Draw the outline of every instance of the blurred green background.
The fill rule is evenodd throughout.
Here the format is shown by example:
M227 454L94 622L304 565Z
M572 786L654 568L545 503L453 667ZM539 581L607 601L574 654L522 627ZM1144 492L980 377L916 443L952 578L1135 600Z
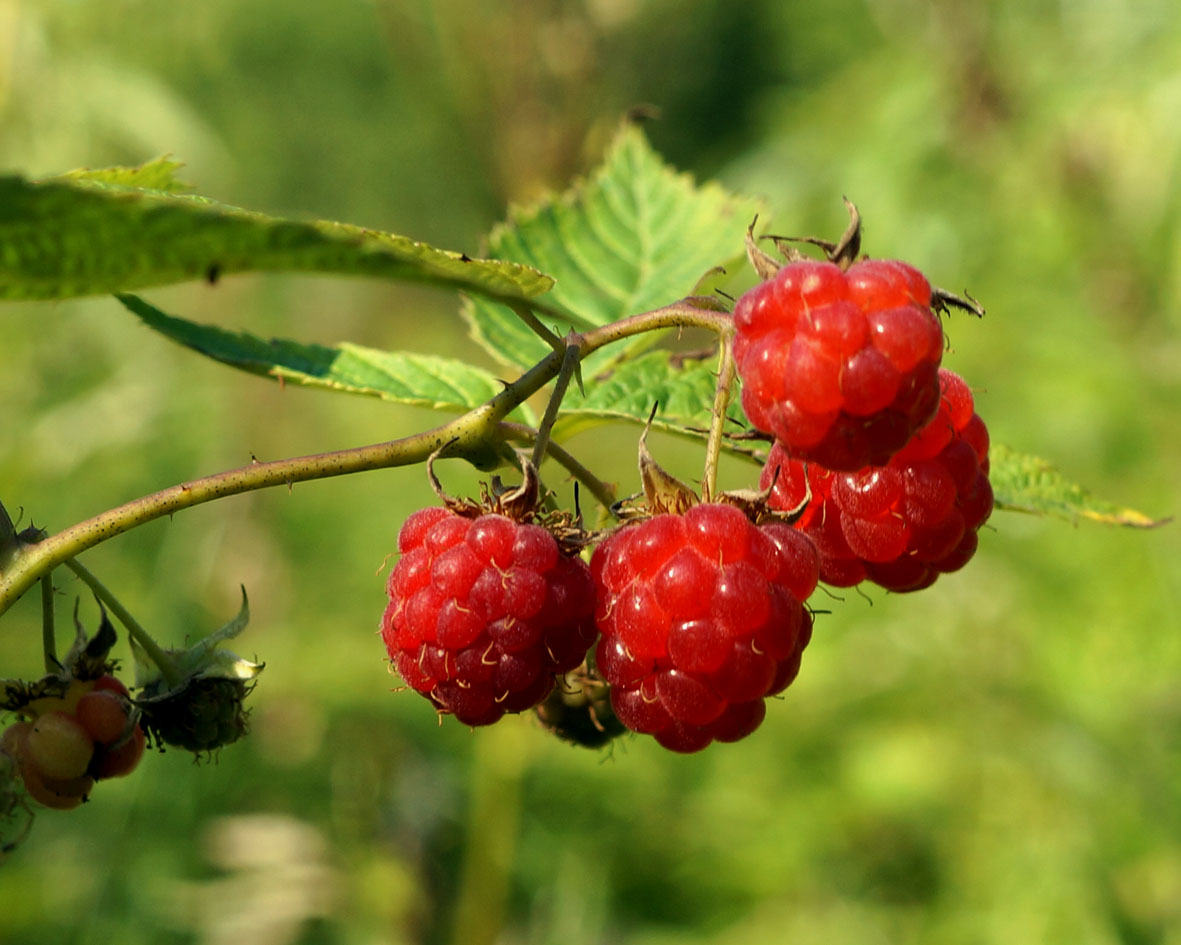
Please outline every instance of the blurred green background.
M433 498L415 467L237 497L149 525L86 554L86 561L160 638L173 644L228 620L245 583L255 617L237 649L269 664L254 698L253 735L202 766L180 751L149 757L133 778L105 784L75 813L42 812L26 845L0 863L0 943L530 943L1181 943L1181 539L1176 524L1148 534L996 513L973 565L920 595L827 600L799 679L748 741L681 758L634 738L601 755L557 743L524 717L472 734L395 687L374 632L384 603L382 568L404 515ZM178 5L134 0L0 0L0 169L37 175L174 154L203 193L244 207L373 225L472 254L509 201L530 201L592 167L624 109L641 102L661 107L650 138L677 167L768 199L777 232L835 234L843 225L842 193L859 202L870 254L905 257L952 291L967 288L990 310L983 322L952 316L947 364L968 378L995 439L1047 457L1097 493L1161 516L1181 511L1181 26L1174 1L912 0L677 2L670 0L340 0L206 0ZM246 462L384 440L433 423L427 412L276 386L203 361L149 333L107 298L66 303L5 305L0 315L0 495L13 513L53 530L162 486ZM345 279L271 276L148 292L153 303L185 316L262 334L462 355L483 364L446 293ZM2 622L0 676L39 675L39 607L30 594ZM635 430L587 433L572 448L631 488ZM63 622L77 596L91 625L94 604L63 575ZM474 474L448 463L442 477L453 492L472 488Z

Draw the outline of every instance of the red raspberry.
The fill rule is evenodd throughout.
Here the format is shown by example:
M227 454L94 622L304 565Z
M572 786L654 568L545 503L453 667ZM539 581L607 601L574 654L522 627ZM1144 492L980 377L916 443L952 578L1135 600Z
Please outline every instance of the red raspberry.
M389 604L383 617L381 634L392 662L409 686L429 698L438 710L473 726L493 723L507 712L520 712L539 704L553 689L556 677L578 667L594 639L594 591L587 566L579 557L562 554L553 535L538 525L522 524L496 513L469 518L438 506L415 512L403 525L397 543L402 556L388 580Z
M992 511L993 498L988 476L988 433L982 420L976 415L970 391L960 376L941 368L939 378L942 396L936 417L884 466L869 466L855 472L835 472L793 460L778 442L773 446L760 479L764 489L774 483L770 504L777 509L796 509L811 488L811 499L794 526L812 538L820 554L820 579L834 586L851 586L867 579L893 591L910 591L928 587L940 574L960 569L973 555L977 546L977 532Z
M943 353L943 333L938 317L931 311L931 286L917 270L898 261L862 260L844 270L832 262L802 261L785 265L775 276L745 293L737 303L733 314L737 330L734 351L737 369L743 383L742 404L749 421L759 430L776 435L793 458L818 462L829 469L854 471L871 464L884 465L934 414L939 400L936 373Z
M811 615L802 605L818 580L818 558L809 541L789 526L777 523L757 528L737 507L702 503L680 516L666 513L618 530L598 546L590 564L598 595L596 619L602 635L596 651L598 672L611 684L611 705L619 721L634 731L652 734L663 747L684 753L700 750L714 740L735 741L755 731L765 715L764 697L782 691L794 679L811 632Z

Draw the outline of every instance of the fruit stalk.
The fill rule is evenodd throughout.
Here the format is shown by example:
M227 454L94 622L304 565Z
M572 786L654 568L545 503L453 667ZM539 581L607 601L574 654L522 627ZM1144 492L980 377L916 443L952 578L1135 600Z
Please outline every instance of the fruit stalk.
M550 434L571 379L577 369L581 359L581 351L578 341L567 338L562 365L556 378L554 386L535 440L532 455L532 465L539 469L545 457L550 438Z
M527 304L518 303L510 306L514 312L529 328L557 352L563 352L566 344L552 331L545 326L533 313Z
M707 503L712 501L716 491L717 469L726 418L735 372L735 366L732 347L733 329L722 333L720 343L718 374L711 420L705 454L705 462L702 483L702 500Z
M123 625L128 633L143 650L160 671L166 682L171 686L179 685L181 679L173 660L156 642L114 595L91 571L75 559L69 559L63 563L82 580Z

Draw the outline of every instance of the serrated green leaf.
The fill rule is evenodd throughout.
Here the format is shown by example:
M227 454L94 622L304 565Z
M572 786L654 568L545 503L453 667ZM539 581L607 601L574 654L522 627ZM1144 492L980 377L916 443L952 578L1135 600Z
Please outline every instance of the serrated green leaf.
M1153 519L1138 511L1095 498L1080 486L1066 479L1052 465L1040 458L1018 453L1003 445L993 444L990 449L990 479L997 507L1038 514L1047 514L1073 521L1083 518L1103 523L1142 528L1157 527L1170 519Z
M132 167L119 166L97 169L82 168L70 171L53 179L89 183L99 186L110 185L148 189L173 193L184 193L192 190L192 185L177 178L176 173L183 166L183 162L175 161L165 155L140 165Z
M757 200L731 195L715 182L697 186L689 175L677 173L660 159L637 126L627 125L619 133L598 170L566 192L526 209L513 210L507 223L496 228L488 238L491 256L538 268L554 277L557 285L546 300L547 311L541 316L546 325L556 324L561 335L569 326L582 331L685 298L708 270L741 256L745 229L760 208ZM551 349L509 310L482 299L468 299L463 308L474 338L502 363L524 368L547 355ZM589 357L584 373L593 374L624 352L652 345L654 338L646 335Z
M653 422L654 428L683 432L698 432L704 437L710 424L716 385L717 357L713 355L706 359L678 360L669 350L647 352L618 364L605 373L587 382L585 395L575 391L568 392L553 431L554 439L561 440L602 422L623 420L643 424L647 422L654 404L659 404ZM746 423L735 396L727 414L740 423Z
M231 207L203 197L129 185L124 181L169 186L178 184L169 168L161 162L152 167L84 172L34 183L18 176L0 176L0 299L47 299L116 292L249 271L301 271L343 273L413 281L460 289L498 299L519 301L549 290L553 280L539 271L507 261L477 260L388 233L339 223L289 220Z
M175 341L210 358L245 371L289 383L340 392L376 396L384 400L458 413L480 406L503 390L503 384L489 372L457 360L405 352L388 352L344 342L333 347L276 339L264 340L250 334L233 332L168 315L134 295L119 295L119 300L148 326ZM530 424L536 421L524 405L518 416Z

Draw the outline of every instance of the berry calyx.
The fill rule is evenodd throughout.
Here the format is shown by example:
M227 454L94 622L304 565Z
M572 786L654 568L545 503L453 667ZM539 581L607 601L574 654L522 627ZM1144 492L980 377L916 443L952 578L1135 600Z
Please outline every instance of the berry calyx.
M735 741L753 732L764 719L764 697L782 691L794 678L811 632L811 616L802 603L818 582L818 562L807 538L783 523L757 527L735 506L709 503L694 506L682 515L665 513L619 529L598 546L590 563L598 596L595 615L602 636L596 649L597 670L611 686L611 706L617 718L631 730L654 735L662 746L678 752L696 752L714 741Z
M472 726L491 724L506 714L528 710L549 696L557 678L580 665L595 636L593 617L594 595L588 567L576 554L565 553L548 529L499 514L462 515L449 508L427 508L410 515L398 535L400 557L387 582L388 601L380 632L393 665L410 687L428 698L438 710Z
M795 460L781 444L773 445L761 477L762 488L771 488L770 506L785 510L797 508L810 491L811 499L793 526L813 539L820 556L820 579L833 586L852 586L866 579L897 592L919 590L932 584L940 574L961 569L977 550L977 532L992 511L993 497L988 477L988 432L975 410L972 395L963 379L944 368L939 373L941 396L936 416L884 466L869 466L853 472L837 472Z
M886 463L936 412L939 396L937 373L943 350L942 326L932 310L932 287L918 271L904 262L871 259L857 262L845 269L833 262L801 260L785 265L772 277L744 294L735 306L735 360L742 383L742 407L753 426L778 438L793 459L812 461L834 470L853 470Z

